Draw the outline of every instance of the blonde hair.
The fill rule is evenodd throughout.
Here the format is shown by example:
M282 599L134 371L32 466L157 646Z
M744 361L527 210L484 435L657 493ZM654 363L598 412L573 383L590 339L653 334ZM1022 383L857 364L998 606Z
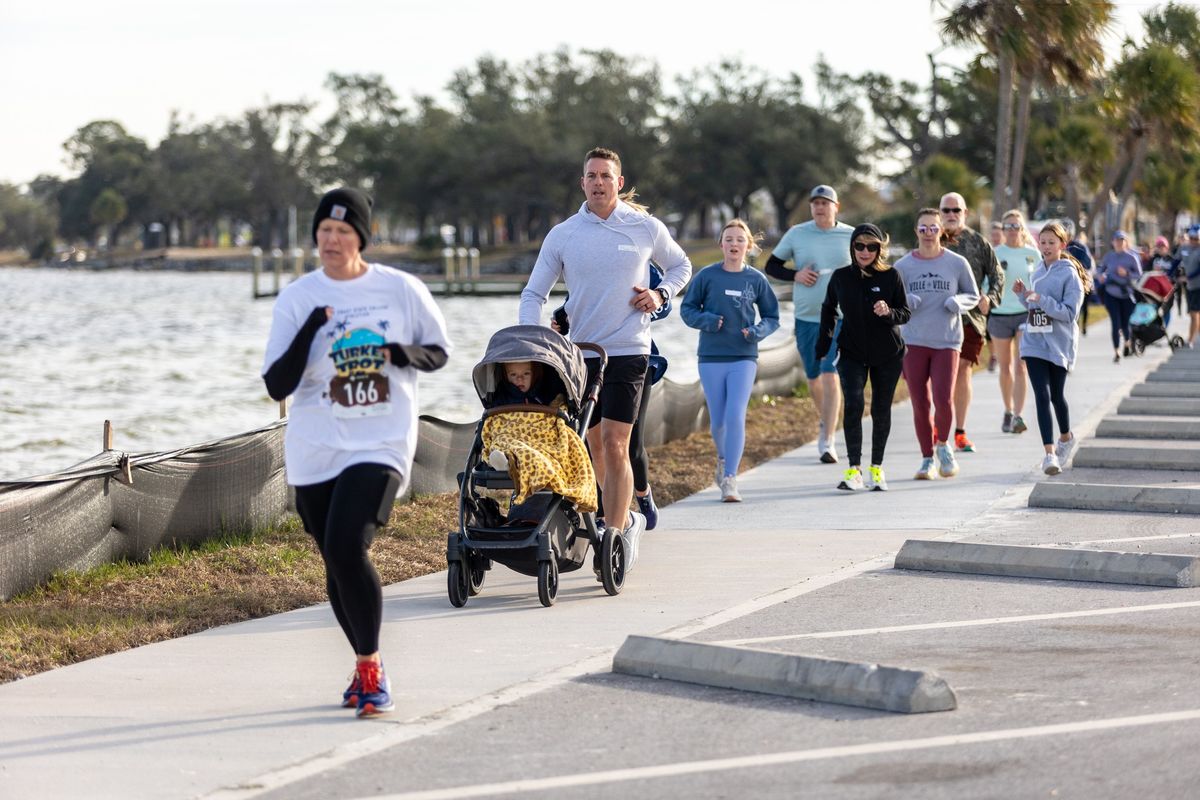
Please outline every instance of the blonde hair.
M1039 234L1049 232L1062 242L1064 248L1062 256L1072 264L1080 280L1085 295L1092 290L1092 282L1091 277L1081 263L1065 249L1070 239L1063 226L1058 221L1050 221L1043 226Z
M748 250L748 255L754 256L758 255L761 251L758 243L764 238L762 233L756 234L752 232L748 224L743 220L739 218L735 218L730 220L724 225L718 238L718 243L722 240L726 230L732 227L736 227L744 231L750 243Z
M1018 220L1020 224L1021 241L1022 245L1032 247L1036 244L1029 232L1027 224L1022 212L1017 209L1012 209L1007 211L1002 215L1001 220L1006 220L1012 217Z

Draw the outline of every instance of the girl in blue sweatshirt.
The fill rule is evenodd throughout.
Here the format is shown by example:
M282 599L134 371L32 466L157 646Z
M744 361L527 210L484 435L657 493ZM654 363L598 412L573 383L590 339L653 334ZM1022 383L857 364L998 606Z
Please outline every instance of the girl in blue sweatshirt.
M1042 469L1048 475L1059 474L1076 443L1070 427L1069 411L1064 392L1067 374L1075 362L1077 347L1076 320L1086 292L1090 290L1090 277L1080 263L1064 250L1069 240L1060 223L1050 222L1039 232L1039 248L1042 258L1029 279L1029 285L1018 279L1012 288L1028 312L1020 348L1036 403L1038 423L1045 452ZM1060 434L1058 441L1054 442L1051 406L1058 423Z
M698 351L699 373L709 412L711 433L717 452L716 478L724 502L741 502L736 476L744 448L746 411L757 371L758 343L779 328L778 302L765 276L745 263L746 254L757 252L756 239L744 221L735 218L725 225L720 240L724 259L701 270L691 282L681 307L681 317L687 325L700 330Z

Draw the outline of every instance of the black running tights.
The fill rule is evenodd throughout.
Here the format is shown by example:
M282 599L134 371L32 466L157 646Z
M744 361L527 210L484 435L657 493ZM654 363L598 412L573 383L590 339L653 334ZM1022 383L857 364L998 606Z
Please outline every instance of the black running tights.
M898 357L879 365L870 366L854 360L843 351L839 356L837 367L843 395L843 427L848 463L852 466L861 466L862 444L862 419L865 406L865 387L869 378L872 392L871 408L872 426L872 465L882 466L887 441L890 433L891 413L895 389L903 368L903 357Z
M1026 357L1025 361L1029 382L1035 398L1038 423L1043 445L1052 444L1054 440L1053 421L1051 414L1051 406L1058 422L1060 433L1066 433L1071 431L1068 406L1064 394L1067 369L1040 358Z
M327 591L336 618L357 655L369 655L378 651L382 614L382 590L380 578L368 556L368 551L378 526L386 523L401 482L399 474L389 466L368 463L350 466L335 478L321 483L295 487L297 509L306 529L315 540L325 563Z
M629 446L630 460L633 476L633 484L635 491L641 492L649 489L649 460L644 441L644 429L651 393L649 374L647 375L646 381L643 387L638 414L633 424Z

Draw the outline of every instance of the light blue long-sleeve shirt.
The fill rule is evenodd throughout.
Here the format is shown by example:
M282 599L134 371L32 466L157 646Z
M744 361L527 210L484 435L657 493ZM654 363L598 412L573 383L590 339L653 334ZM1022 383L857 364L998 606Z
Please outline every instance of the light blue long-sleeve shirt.
M1047 267L1043 261L1038 264L1029 280L1029 291L1021 300L1026 309L1039 308L1045 312L1051 323L1052 330L1045 333L1025 331L1020 340L1020 356L1043 359L1069 370L1076 363L1078 332L1076 320L1083 302L1082 284L1073 264L1064 258ZM1032 303L1028 300L1030 292L1039 296Z

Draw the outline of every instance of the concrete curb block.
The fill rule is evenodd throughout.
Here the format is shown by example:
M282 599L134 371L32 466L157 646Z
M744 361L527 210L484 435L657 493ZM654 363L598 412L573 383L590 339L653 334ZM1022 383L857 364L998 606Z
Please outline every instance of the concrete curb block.
M1067 509L1180 514L1200 514L1200 489L1130 486L1102 484L1080 484L1044 481L1035 485L1029 500L1029 507Z
M651 637L630 635L618 651L613 660L613 672L652 678L661 678L697 684L904 713L916 713L953 710L957 704L954 692L942 678L931 672L751 649Z
M1130 393L1130 397L1172 397L1193 398L1200 397L1200 382L1181 382L1159 381L1142 383L1134 386Z
M1182 470L1189 471L1200 470L1200 448L1180 449L1159 449L1152 446L1132 447L1123 447L1094 444L1084 444L1075 454L1073 462L1074 467L1093 467L1115 469Z
M1200 370L1192 368L1184 369L1179 369L1178 365L1162 366L1147 375L1146 380L1150 382L1161 383L1193 383L1200 382Z
M895 568L904 569L995 575L1013 577L1083 581L1188 588L1200 585L1200 557L1195 556L1074 549L919 540L908 540L896 556Z
M1200 420L1181 418L1169 421L1131 417L1109 417L1101 421L1096 432L1097 437L1118 438L1200 440Z
M1120 402L1117 413L1125 415L1195 416L1200 417L1200 398L1193 398L1131 397Z

